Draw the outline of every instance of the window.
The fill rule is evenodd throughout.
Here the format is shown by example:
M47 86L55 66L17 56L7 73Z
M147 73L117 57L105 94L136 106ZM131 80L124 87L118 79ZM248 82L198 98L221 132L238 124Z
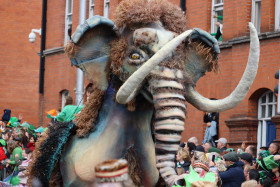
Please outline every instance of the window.
M95 4L94 6L94 0L89 0L89 18L93 16L94 16L94 8Z
M61 108L62 110L65 104L65 99L68 95L69 97L69 91L68 90L64 90L60 92L61 98Z
M73 5L73 0L66 0L66 4L65 17L65 38L64 43L67 44L67 43L70 39L72 32L72 21Z
M254 25L257 30L258 34L260 31L261 15L261 0L252 0L251 21Z
M217 22L218 23L222 24L220 25L220 29L222 30L223 18L223 10L224 0L212 0L212 7L211 24L211 33L212 35L216 35L218 28ZM214 18L214 15L218 16L216 17L218 18ZM218 39L221 40L221 39L222 38Z
M280 0L275 0L275 31L280 31Z
M276 113L277 98L276 97L272 91L268 91L265 93L259 98L258 103L258 137L257 135L258 141L257 139L258 145L258 149L263 146L268 146L269 142L273 141L275 139L276 133L274 136L273 134L275 126L271 121L271 117L275 115Z
M105 18L109 18L109 6L110 0L104 0L104 16Z

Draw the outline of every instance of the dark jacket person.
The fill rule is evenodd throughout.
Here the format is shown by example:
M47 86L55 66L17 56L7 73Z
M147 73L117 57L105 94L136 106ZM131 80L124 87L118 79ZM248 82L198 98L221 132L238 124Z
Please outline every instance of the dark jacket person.
M222 181L222 187L240 187L241 185L245 180L243 169L243 162L239 161L239 159L238 155L234 152L229 152L222 157L224 158L227 168L228 169L224 172L220 173L220 177Z

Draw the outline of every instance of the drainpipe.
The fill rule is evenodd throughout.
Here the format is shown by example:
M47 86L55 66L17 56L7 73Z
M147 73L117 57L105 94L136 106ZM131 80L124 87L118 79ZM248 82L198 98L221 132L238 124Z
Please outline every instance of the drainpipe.
M41 31L41 39L40 56L40 63L39 80L39 92L40 94L44 94L44 80L45 62L45 57L43 53L45 49L46 35L46 25L47 7L47 0L43 0L42 9L42 14Z
M84 84L84 77L83 73L81 69L77 68L77 72L76 87L76 95L75 104L77 105L81 105L83 104ZM80 0L79 13L79 24L83 24L86 19L86 8L87 0Z

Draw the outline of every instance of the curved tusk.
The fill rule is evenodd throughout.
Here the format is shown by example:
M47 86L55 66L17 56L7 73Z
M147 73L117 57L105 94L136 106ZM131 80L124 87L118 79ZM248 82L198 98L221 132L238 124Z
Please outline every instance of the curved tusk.
M188 30L186 31L170 41L165 45L135 72L129 77L127 81L122 85L117 93L116 98L117 101L121 104L125 104L132 100L135 96L137 94L137 90L140 84L153 69L168 56L169 56L171 51L175 50L178 45L190 34L191 34L192 30Z
M219 112L227 110L232 108L239 104L245 97L249 90L254 80L257 73L259 60L259 56L260 50L258 36L257 32L253 24L250 21L249 25L250 31L250 50L249 54L248 61L245 71L240 81L234 91L227 97L223 99L219 100L210 100L202 96L197 92L195 90L192 86L188 86L186 94L186 100L191 104L198 109L202 111L215 112Z

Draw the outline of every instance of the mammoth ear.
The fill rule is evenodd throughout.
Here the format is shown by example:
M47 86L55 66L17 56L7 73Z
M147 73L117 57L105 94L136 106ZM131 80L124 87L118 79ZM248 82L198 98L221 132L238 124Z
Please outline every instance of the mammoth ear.
M71 60L71 64L74 65L82 70L87 78L90 82L95 84L98 88L102 90L106 90L108 86L106 67L107 67L109 62L110 44L111 41L119 36L118 34L118 30L112 21L104 17L98 16L94 16L86 20L84 24L78 26L74 34L72 35L71 40L67 46L65 47L65 51Z
M200 77L204 76L207 71L209 72L213 70L215 73L218 69L218 55L220 52L220 50L218 46L217 40L208 33L200 29L196 28L195 28L187 39L186 42L186 48L185 50L186 58L184 62L185 71L186 71L188 76L192 79L193 83L196 84L196 83Z

